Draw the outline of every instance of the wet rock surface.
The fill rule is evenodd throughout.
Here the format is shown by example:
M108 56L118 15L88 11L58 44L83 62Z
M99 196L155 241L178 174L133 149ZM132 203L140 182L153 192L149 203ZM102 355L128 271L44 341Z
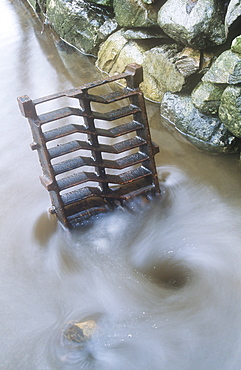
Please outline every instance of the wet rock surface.
M70 2L65 0L51 0L47 9L47 16L57 33L64 39L75 46L86 54L92 54L96 55L100 44L113 32L117 29L118 25L114 18L114 14L108 8L92 3L87 3L83 0L78 0Z
M228 5L226 14L225 18L225 22L226 32L227 34L230 27L241 15L241 0L231 0Z
M141 88L146 98L161 103L164 96L167 92L178 94L183 103L182 93L187 94L191 103L197 111L194 116L189 109L185 108L182 120L190 123L192 142L199 147L209 150L210 145L198 144L198 140L205 141L198 133L194 141L195 129L191 130L191 123L193 116L203 121L204 117L199 118L199 114L221 121L239 138L239 120L237 116L239 109L236 102L236 109L228 98L229 88L225 93L220 107L221 97L225 88L230 85L241 85L241 0L105 0L28 0L39 13L44 13L44 18L62 38L85 53L97 56L96 65L99 69L111 75L123 72L127 64L134 62L143 65L144 79ZM213 128L213 137L217 137L217 128L212 124L208 126L208 133ZM219 151L223 152L225 146L221 139ZM188 135L184 126L184 135ZM212 144L216 151L217 146ZM235 129L233 123L235 119ZM182 132L180 126L178 130Z
M157 15L156 6L152 5L152 1L144 2L141 0L114 0L113 4L115 16L119 26L131 28L136 27L151 27L157 25Z
M171 38L188 46L199 49L203 49L209 46L215 45L219 45L225 42L226 38L224 25L222 21L222 16L220 2L219 0L198 0L194 1L180 0L169 0L160 8L158 15L158 24Z
M207 116L201 113L192 103L190 96L180 96L176 94L172 94L168 92L164 96L161 106L161 116L167 120L175 126L177 130L184 134L189 141L200 149L202 150L206 150L213 153L232 153L237 151L236 142L235 137L231 134L229 132L222 122L217 117Z
M226 84L236 84L241 83L241 54L233 53L230 49L222 53L216 60L213 64L208 72L203 76L202 81L206 82Z
M97 326L96 322L93 320L86 320L88 321L80 322L73 322L67 323L63 330L62 335L62 339L65 345L69 346L73 346L81 348L90 340L93 334L96 330Z
M241 139L241 85L236 86L228 86L224 91L221 98L221 103L219 109L219 115L220 119L232 134Z
M192 92L191 96L192 100L192 102L196 108L200 110L201 113L212 115L217 114L219 107L221 99L221 97L226 85L222 84L214 84L207 82L201 82Z

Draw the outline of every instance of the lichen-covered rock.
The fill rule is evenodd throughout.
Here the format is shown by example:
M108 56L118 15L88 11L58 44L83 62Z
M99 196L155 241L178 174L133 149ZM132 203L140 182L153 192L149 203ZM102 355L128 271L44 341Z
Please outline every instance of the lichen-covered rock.
M231 47L231 51L236 53L241 54L241 35L237 37L232 41Z
M221 103L219 109L219 115L220 119L231 133L237 137L241 139L241 86L228 86L224 91L221 98Z
M113 0L113 4L115 16L119 26L131 28L136 27L151 27L156 25L157 19L157 12L156 7L151 4L146 4L141 0Z
M106 72L110 75L123 72L127 64L134 62L143 65L144 80L141 86L143 92L146 98L156 101L161 101L164 93L167 91L178 92L182 90L186 81L184 76L176 68L175 63L177 59L177 55L181 50L181 45L171 44L154 47L150 49L149 39L145 42L142 40L131 40L127 39L123 36L123 32L120 30L113 34L101 45L96 64L99 69Z
M228 33L228 30L233 23L241 16L241 0L231 0L228 5L228 6L225 18L225 23L226 33Z
M222 122L216 117L203 115L193 104L190 96L181 96L167 92L164 96L161 106L161 116L174 125L176 129L180 132L193 144L199 149L208 151L214 153L229 153L237 151L236 144L236 140L234 136L230 134Z
M120 30L113 34L101 45L96 63L96 66L102 71L107 72L111 77L117 73L122 73L125 69L127 64L134 63L143 64L143 57L145 50L146 52L145 44L141 43L141 44L133 40L129 40L125 38Z
M98 57L96 62L96 66L102 71L108 72L109 74L112 69L119 56L120 53L123 48L128 42L128 40L122 35L121 30L119 30L108 37L106 41L101 45L98 53Z
M196 50L191 48L185 47L177 56L177 60L175 63L175 65L178 71L185 77L187 77L193 74L199 70L200 66L200 60L201 54L199 50Z
M185 79L183 75L177 70L175 66L176 56L179 51L180 53L180 46L175 44L170 45L164 45L153 48L145 52L144 57L143 65L144 77L144 81L142 87L143 92L146 97L152 100L157 101L161 101L164 93L168 91L173 92L177 92L181 91L185 83Z
M57 33L65 40L87 54L92 54L96 55L100 44L102 42L112 33L116 30L118 26L113 13L106 7L101 6L81 0L75 0L71 1L63 0L49 0L47 11L47 15L50 22Z
M168 0L160 9L158 13L158 23L165 33L175 40L193 48L202 49L212 45L218 45L223 44L226 40L225 27L222 19L221 4L220 0Z
M221 97L226 85L222 84L214 84L207 82L200 82L192 92L191 96L192 100L192 102L196 108L200 110L203 113L209 115L217 114L219 108Z
M234 53L230 50L226 50L220 55L212 65L209 71L203 76L202 81L205 82L217 83L232 84L236 84L241 83L241 55Z

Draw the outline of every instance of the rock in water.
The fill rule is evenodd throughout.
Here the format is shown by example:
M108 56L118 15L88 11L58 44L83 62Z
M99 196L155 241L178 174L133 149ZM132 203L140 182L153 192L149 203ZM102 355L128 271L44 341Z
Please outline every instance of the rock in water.
M105 7L92 3L87 2L83 0L74 1L60 0L50 0L47 9L47 15L48 19L59 36L85 53L96 55L100 45L110 34L116 30L118 26L113 13L109 7Z
M65 344L69 345L73 345L79 347L83 347L86 342L90 339L95 330L96 330L97 326L96 322L92 320L87 320L89 321L79 322L73 322L67 323L63 330L63 339Z
M219 115L220 119L231 133L237 137L241 139L241 85L237 86L228 86L224 91L221 98L221 103L219 109Z
M176 129L184 135L188 141L189 141L199 149L208 151L214 153L233 153L238 151L238 147L236 145L236 140L234 136L229 133L229 132L222 122L216 117L203 115L193 104L190 96L180 96L176 94L166 93L161 104L161 116L174 125Z

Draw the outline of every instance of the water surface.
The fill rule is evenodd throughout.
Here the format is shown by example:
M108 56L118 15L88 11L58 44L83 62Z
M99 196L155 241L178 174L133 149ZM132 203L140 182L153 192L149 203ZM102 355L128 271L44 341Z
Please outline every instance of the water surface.
M95 68L92 60L80 54L57 48L51 35L38 21L30 8L26 9L20 1L1 0L0 19L1 138L0 187L1 191L0 298L0 357L1 369L39 369L102 369L201 370L206 369L239 370L241 361L241 247L240 239L241 173L237 155L215 156L198 151L171 130L167 130L161 121L158 106L147 102L148 115L151 125L153 139L160 147L157 162L163 197L147 206L141 199L135 200L128 209L120 209L109 215L100 216L92 226L70 232L65 230L48 215L49 197L38 178L41 173L36 152L30 151L31 135L27 120L21 116L16 101L17 96L27 94L33 99L101 78L101 73ZM63 342L61 335L63 328L68 321L83 321L91 319L97 321L97 330L82 351Z

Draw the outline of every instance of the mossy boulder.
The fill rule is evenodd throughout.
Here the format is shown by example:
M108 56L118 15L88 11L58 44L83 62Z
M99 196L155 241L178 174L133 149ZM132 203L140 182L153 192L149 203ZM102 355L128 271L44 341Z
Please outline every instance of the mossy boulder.
M181 96L167 92L164 96L161 106L161 116L174 125L176 129L184 135L188 141L189 141L198 148L213 153L232 153L238 151L238 147L236 142L236 138L232 135L224 125L217 117L204 115L193 105L190 96Z
M192 92L191 94L192 102L197 109L198 109L203 113L209 115L209 114L213 115L217 114L219 107L222 94L226 86L227 85L221 84L213 84L209 82L200 82L195 88Z
M219 115L220 119L231 133L237 137L241 139L241 85L235 86L229 85L224 91L221 98L221 103L219 109Z
M241 55L233 52L230 50L226 50L220 55L212 65L209 71L203 76L202 81L204 82L208 82L220 84L236 84L241 83Z
M118 26L113 13L106 7L100 6L96 4L82 0L71 1L69 0L49 0L47 10L47 15L50 22L55 30L60 36L62 38L82 51L87 54L92 54L96 55L100 44L112 33L116 30Z

